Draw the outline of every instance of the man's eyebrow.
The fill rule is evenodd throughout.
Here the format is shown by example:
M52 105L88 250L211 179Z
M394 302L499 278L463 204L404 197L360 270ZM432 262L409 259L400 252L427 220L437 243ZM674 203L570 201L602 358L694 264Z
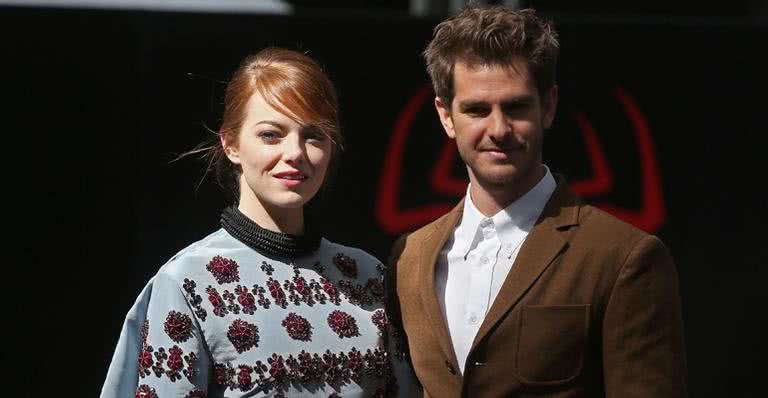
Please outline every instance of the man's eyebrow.
M524 95L522 96L516 97L503 101L504 106L505 105L511 105L523 103L529 103L534 101L534 96L532 95Z
M479 100L464 100L459 103L459 109L464 110L470 108L482 106L486 106L487 104L486 102Z

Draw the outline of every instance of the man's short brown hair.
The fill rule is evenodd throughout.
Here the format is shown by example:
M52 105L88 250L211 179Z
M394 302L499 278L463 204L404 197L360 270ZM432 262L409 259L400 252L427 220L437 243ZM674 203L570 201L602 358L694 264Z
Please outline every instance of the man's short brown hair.
M442 22L435 27L433 38L424 52L428 71L436 94L450 107L454 94L453 79L455 63L459 60L472 66L481 65L511 65L513 57L521 57L525 59L532 74L540 95L544 95L555 83L555 72L559 49L558 37L552 22L537 17L533 9L515 10L504 6L482 7L469 6L457 15Z

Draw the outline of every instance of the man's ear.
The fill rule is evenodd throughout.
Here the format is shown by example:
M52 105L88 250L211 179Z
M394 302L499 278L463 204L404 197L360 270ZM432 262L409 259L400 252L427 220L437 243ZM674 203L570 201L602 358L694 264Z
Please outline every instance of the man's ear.
M543 98L541 98L542 104L542 123L544 129L549 129L553 122L556 113L558 98L558 86L555 84Z
M453 121L451 115L451 105L446 103L438 96L436 96L434 101L435 107L439 116L442 125L446 133L451 139L455 139L455 133Z
M242 162L239 157L239 152L236 140L237 139L236 135L231 134L227 133L220 133L219 136L221 145L225 154L230 161L234 164L238 165Z

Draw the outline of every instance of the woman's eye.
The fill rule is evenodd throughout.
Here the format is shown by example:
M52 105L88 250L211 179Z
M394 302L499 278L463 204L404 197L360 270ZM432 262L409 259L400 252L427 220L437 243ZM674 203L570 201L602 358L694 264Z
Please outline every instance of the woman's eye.
M318 141L322 141L326 139L326 136L320 131L313 130L305 132L305 139L308 140Z
M258 133L258 137L264 141L265 142L270 143L275 142L279 139L279 135L277 132L270 130L266 130Z

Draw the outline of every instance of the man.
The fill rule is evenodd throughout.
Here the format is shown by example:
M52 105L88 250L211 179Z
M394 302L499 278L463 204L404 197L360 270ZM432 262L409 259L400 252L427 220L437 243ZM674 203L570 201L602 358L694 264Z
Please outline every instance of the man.
M414 369L427 397L583 396L588 397L677 397L686 395L686 369L677 273L666 248L658 239L579 201L561 177L554 177L542 162L543 131L553 122L558 96L555 73L559 44L553 27L532 11L497 8L469 8L438 25L424 55L436 94L435 105L446 134L455 141L471 180L465 199L448 214L397 241L390 261L391 321L402 329Z

